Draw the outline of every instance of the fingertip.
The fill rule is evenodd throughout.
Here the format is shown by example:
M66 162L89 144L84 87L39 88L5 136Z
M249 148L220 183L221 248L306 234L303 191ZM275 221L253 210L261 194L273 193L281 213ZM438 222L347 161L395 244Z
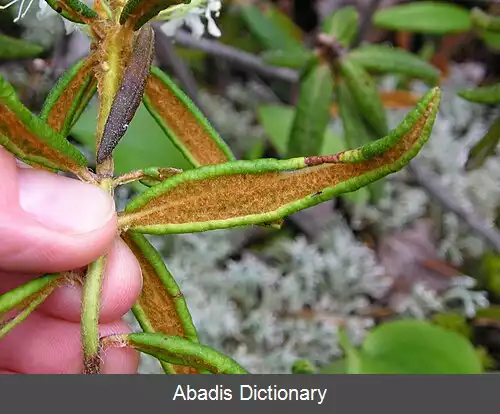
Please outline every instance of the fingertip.
M116 238L108 255L101 297L101 305L99 319L101 323L107 323L118 319L128 312L137 300L140 294L142 286L142 277L139 265L132 252L120 238ZM80 321L82 286L76 284L66 285L59 288L40 306L39 311L52 316L66 320L76 322Z

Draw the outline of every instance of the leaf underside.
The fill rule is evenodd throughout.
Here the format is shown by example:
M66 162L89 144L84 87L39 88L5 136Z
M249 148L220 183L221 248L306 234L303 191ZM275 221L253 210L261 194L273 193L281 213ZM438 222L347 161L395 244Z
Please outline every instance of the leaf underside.
M126 24L134 30L138 30L147 22L163 10L172 5L184 3L184 0L129 0L125 5L120 16L120 24Z
M166 267L161 257L142 234L129 233L122 234L122 238L135 255L140 265L143 278L143 284L141 294L133 309L135 315L144 331L152 333L162 333L168 335L182 337L197 344L198 337L186 304L179 287ZM166 366L164 370L181 374L198 373L195 369L184 366Z
M58 81L49 94L39 115L41 119L45 121L55 130L66 136L77 121L79 115L86 106L95 93L97 86L97 81L93 75L94 59L88 58L77 63L64 74Z
M345 152L332 157L314 157L283 160L236 161L216 166L210 166L188 171L170 178L158 185L147 190L129 204L119 218L120 226L124 229L154 234L193 232L270 222L284 217L292 213L327 200L346 192L354 191L404 167L416 154L428 138L438 109L439 89L435 88L424 96L417 106L391 134L384 138L354 150ZM336 163L319 164L332 161Z
M169 138L194 166L212 165L224 163L235 159L229 148L220 137L208 121L193 103L171 79L158 68L153 67L145 89L144 104L159 125Z
M72 172L76 174L85 174L87 162L85 157L61 135L48 126L45 122L31 113L18 99L13 88L0 76L0 144L16 156L30 165L43 166L48 169Z

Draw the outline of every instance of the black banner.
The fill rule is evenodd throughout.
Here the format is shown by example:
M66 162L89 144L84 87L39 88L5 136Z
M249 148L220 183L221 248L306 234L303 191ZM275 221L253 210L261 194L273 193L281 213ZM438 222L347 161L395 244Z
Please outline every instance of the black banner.
M193 413L207 409L230 413L277 414L277 409L287 413L302 412L310 413L319 412L340 413L395 413L399 414L458 413L472 413L487 409L494 412L498 409L499 374L471 376L412 376L312 375L262 375L226 376L206 375L190 376L178 375L92 376L0 375L0 405L2 413L46 412L71 414L82 413L165 413L172 412Z

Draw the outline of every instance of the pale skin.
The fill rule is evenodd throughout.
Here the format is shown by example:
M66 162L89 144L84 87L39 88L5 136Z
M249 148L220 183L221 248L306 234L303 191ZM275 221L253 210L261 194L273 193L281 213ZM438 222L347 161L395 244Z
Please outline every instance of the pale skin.
M140 269L131 251L116 236L117 232L115 208L111 197L97 187L64 177L20 165L13 156L0 147L0 294L25 283L35 276L81 268L109 251L103 288L100 318L100 335L130 332L129 328L121 319L139 297L142 281ZM80 322L81 286L76 285L59 287L28 319L8 333L0 342L0 373L48 373L82 373L82 354L80 342ZM103 356L103 373L124 374L135 373L138 365L138 354L131 349L110 349Z

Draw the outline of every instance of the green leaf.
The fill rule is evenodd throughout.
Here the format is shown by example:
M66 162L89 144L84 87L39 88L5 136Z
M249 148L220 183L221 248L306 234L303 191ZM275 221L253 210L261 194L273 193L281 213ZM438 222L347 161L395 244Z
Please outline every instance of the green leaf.
M258 108L258 115L260 122L265 130L273 146L281 157L285 157L287 152L289 138L295 116L295 108L291 106L275 105L263 105ZM319 153L321 155L326 155L339 152L346 149L343 139L332 132L330 128L327 128L322 139L322 147Z
M0 296L0 339L10 332L13 328L21 323L58 287L64 275L59 274L50 274L35 279ZM14 317L2 322L2 317L5 313L18 308L19 312Z
M339 41L342 46L349 47L353 41L358 30L359 20L359 15L357 11L354 7L350 6L341 8L335 11L325 19L322 28L323 32Z
M500 83L491 85L480 87L472 89L468 89L459 91L458 95L467 100L473 102L489 104L493 104L500 103Z
M482 10L478 8L473 8L471 11L471 20L473 25L479 28L491 31L496 33L500 32L500 17L490 15L486 13Z
M378 136L385 136L388 131L387 119L384 106L379 96L377 87L371 76L367 73L363 67L353 60L348 58L340 60L340 72L346 83L348 88L354 99L358 107L360 112Z
M367 70L372 71L394 73L398 73L425 80L432 84L437 84L440 78L440 71L429 63L415 55L401 49L383 45L364 45L350 52L348 59L357 63Z
M305 48L300 38L297 38L297 29L290 29L294 27L293 23L273 6L266 6L266 11L264 12L257 6L250 4L245 4L241 6L242 16L249 28L260 41L265 48L271 50L294 51L303 51Z
M173 364L194 367L200 369L205 369L214 374L247 374L248 372L232 359L206 346L192 342L180 337L151 333L133 333L124 335L114 335L103 338L102 343L104 347L112 346L119 347L131 347L139 351L153 356L163 361Z
M373 20L374 24L379 27L392 30L441 35L455 33L466 32L470 30L472 25L468 10L457 5L443 2L419 1L378 10L374 15Z
M475 318L485 318L493 320L500 322L500 305L490 305L490 306L486 308L478 309L476 312Z
M29 42L0 34L0 59L20 59L33 58L38 56L45 50L42 46Z
M50 274L34 279L23 285L1 295L0 296L0 317L5 313L18 307L31 297L54 285L62 278L62 274Z
M313 374L317 373L315 368L311 362L306 360L298 360L293 364L292 369L292 373L295 374Z
M487 45L491 48L496 51L500 50L500 33L489 31L484 30L479 33L480 36Z
M206 118L185 93L160 69L153 67L145 89L144 104L165 134L190 162L194 166L217 164L236 159L229 148Z
M373 131L363 118L345 82L340 81L337 86L337 93L339 109L339 113L345 134L345 139L347 148L355 148L366 144L377 139ZM372 199L376 201L382 190L383 183L380 180L368 186L362 188L355 192L346 194L345 197L355 204L364 205L370 200L370 194L372 194Z
M311 60L317 59L313 52L306 49L301 50L272 50L265 52L261 55L262 60L267 63L274 66L286 67L296 69L301 69L308 65Z
M143 283L140 297L132 309L136 318L144 332L157 333L185 338L190 341L195 343L199 342L196 330L194 326L185 300L174 278L165 265L161 256L147 240L143 235L129 232L121 235L127 246L131 249L138 261L142 271ZM185 368L164 364L164 370L168 373L190 373Z
M58 170L71 172L81 177L88 178L87 161L85 157L61 135L56 132L34 114L19 101L12 86L0 75L0 144L14 155L27 163L38 167L42 166L51 170Z
M479 168L483 165L490 156L494 154L500 140L500 117L498 117L488 131L470 150L468 159L465 168L468 171Z
M490 252L486 252L481 258L480 264L477 270L478 278L480 281L482 287L490 292L491 295L496 298L500 298L500 255L496 253Z
M183 169L190 169L191 165L165 135L143 105L140 105L122 140L113 155L116 173L123 174L133 170L142 169L148 167L155 167L159 165ZM93 101L88 107L72 130L71 135L81 143L87 146L90 150L95 151L95 137L97 114L97 102Z
M173 5L185 3L184 0L128 0L122 10L119 20L120 24L129 26L135 30L140 29L143 25L156 16L162 11Z
M314 155L319 153L323 144L323 140L330 118L330 106L332 101L333 89L333 75L328 64L324 63L314 66L301 77L298 100L287 149L287 157L304 156Z
M428 139L438 110L440 93L437 87L425 95L416 107L390 135L359 148L333 155L292 158L287 160L263 159L255 161L235 161L217 165L202 167L176 175L147 190L128 204L118 220L120 229L155 234L194 232L272 222L350 191L354 191L403 168L413 158Z
M410 320L401 320L383 324L368 334L361 348L348 356L348 363L349 373L362 374L478 374L482 372L481 363L472 344L462 336L424 321Z
M56 84L50 92L39 115L39 117L50 125L55 130L65 136L67 135L97 90L97 82L93 73L94 59L90 58L79 61L60 77Z
M78 0L45 0L50 7L66 19L76 23L85 23L91 20L95 19L99 17L98 15L92 8L88 7L85 3Z

